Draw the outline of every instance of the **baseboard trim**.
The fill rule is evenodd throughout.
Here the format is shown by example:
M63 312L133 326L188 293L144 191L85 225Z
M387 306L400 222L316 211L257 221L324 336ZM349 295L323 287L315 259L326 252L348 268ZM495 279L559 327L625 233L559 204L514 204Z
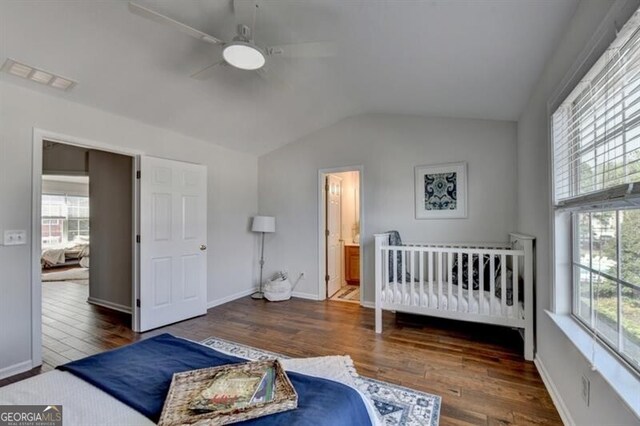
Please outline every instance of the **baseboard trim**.
M306 293L302 292L293 292L292 295L294 297L310 300L314 300L316 301L320 300L317 294Z
M25 361L0 369L0 379L2 379L16 375L30 370L34 368L32 359Z
M550 376L547 371L542 360L539 356L535 356L534 363L550 396L564 424L568 426L575 426L575 423Z
M244 290L222 298L216 299L212 301L207 302L207 310L212 308L232 301L252 294L259 290L256 288L250 288L245 290Z
M92 297L88 297L87 302L91 304L103 307L124 313L131 314L131 307L100 299Z

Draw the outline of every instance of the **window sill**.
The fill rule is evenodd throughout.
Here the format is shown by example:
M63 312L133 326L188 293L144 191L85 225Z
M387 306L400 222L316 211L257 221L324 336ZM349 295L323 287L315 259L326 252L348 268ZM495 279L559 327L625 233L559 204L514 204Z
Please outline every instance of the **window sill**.
M640 397L637 390L640 389L640 378L634 374L618 359L606 348L600 343L596 341L595 350L595 366L598 372L625 403L636 416L640 417ZM593 350L592 336L574 319L569 315L556 314L549 311L545 311L551 319L577 348L590 364Z

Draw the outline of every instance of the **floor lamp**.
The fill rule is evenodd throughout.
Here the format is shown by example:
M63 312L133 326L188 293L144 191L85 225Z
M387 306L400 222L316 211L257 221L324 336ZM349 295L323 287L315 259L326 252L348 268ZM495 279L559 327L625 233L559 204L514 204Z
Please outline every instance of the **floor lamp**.
M265 233L275 233L275 217L267 216L254 216L252 224L252 231L261 233L261 255L259 263L260 267L260 290L252 294L251 297L254 299L264 299L263 286L263 277L264 255L264 239Z

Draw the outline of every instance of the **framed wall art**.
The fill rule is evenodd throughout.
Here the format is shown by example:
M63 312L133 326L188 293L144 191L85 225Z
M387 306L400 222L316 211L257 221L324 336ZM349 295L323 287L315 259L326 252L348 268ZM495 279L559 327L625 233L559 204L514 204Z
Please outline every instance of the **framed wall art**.
M416 219L440 219L467 218L467 162L460 162L436 165L415 166L415 213Z

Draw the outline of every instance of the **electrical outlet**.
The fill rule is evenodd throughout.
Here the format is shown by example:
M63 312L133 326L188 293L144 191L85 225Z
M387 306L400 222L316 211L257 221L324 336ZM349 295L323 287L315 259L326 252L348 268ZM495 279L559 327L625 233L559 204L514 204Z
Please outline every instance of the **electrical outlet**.
M590 394L590 383L589 379L585 376L582 376L582 398L584 401L587 407L589 406Z

